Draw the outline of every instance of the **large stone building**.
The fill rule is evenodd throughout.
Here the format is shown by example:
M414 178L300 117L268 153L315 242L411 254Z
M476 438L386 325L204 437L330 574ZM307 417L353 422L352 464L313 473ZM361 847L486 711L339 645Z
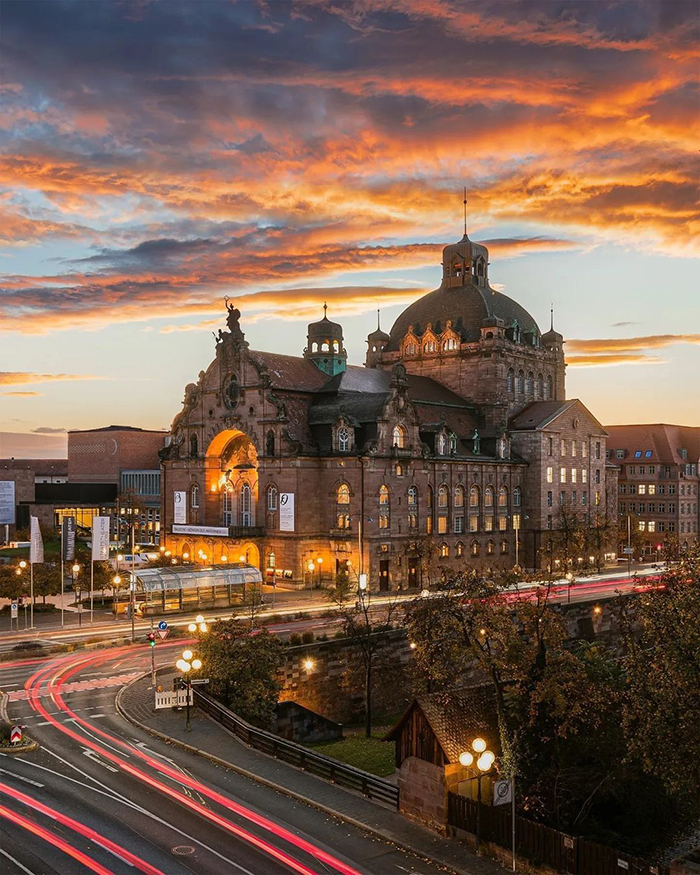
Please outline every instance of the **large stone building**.
M542 335L534 318L515 301L489 287L488 251L465 237L443 251L443 281L438 289L416 301L399 316L389 334L378 329L369 335L365 367L348 365L341 326L326 317L310 325L302 358L251 350L240 327L240 312L229 304L228 331L219 331L214 360L185 391L184 407L172 424L170 444L162 454L163 524L169 550L190 560L208 562L248 560L275 577L306 586L330 579L339 568L369 573L371 586L385 590L420 585L426 555L437 553L435 565L468 565L481 569L539 565L562 506L583 514L616 515L616 467L606 465L606 431L580 401L565 399L564 338L552 328Z
M698 499L700 460L700 428L665 424L609 425L608 459L619 467L619 506L622 517L629 516L638 533L634 540L640 543L641 551L647 557L657 556L670 547L686 549L697 539L700 522L700 505ZM626 546L624 539L619 547Z

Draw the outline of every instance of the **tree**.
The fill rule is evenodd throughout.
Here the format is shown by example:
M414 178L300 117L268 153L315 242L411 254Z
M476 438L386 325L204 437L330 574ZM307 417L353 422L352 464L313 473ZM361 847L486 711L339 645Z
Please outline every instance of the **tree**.
M338 608L341 612L346 610L353 605L357 598L358 591L357 584L352 581L346 568L341 568L336 574L335 580L333 586L324 588L328 601Z
M418 573L418 584L421 589L424 585L431 586L432 580L431 570L435 567L434 561L438 553L438 545L434 537L428 534L423 534L410 539L405 543L404 551L408 561L415 561Z
M618 524L618 531L617 535L619 544L628 545L628 541L633 550L632 557L638 557L643 553L643 549L646 539L645 533L640 528L640 519L634 514L624 514L619 517Z
M200 674L210 679L210 692L244 719L267 730L271 727L280 690L279 671L284 661L284 649L280 640L266 629L251 630L249 626L236 619L215 621L206 633L201 633L196 650L203 664Z
M640 757L646 771L658 777L672 793L682 794L700 808L700 695L700 546L696 543L661 575L659 587L620 602L620 617L626 653L625 662L628 687L623 713L623 720L631 751Z
M591 511L587 516L583 531L583 547L586 557L593 555L597 572L601 571L604 565L605 553L610 551L613 545L616 552L616 541L618 530L618 521L611 517L606 506L604 513L597 510Z

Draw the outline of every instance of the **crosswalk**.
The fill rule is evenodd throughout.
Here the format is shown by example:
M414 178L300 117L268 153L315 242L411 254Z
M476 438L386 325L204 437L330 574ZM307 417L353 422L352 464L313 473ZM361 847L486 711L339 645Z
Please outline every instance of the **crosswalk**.
M66 683L61 686L61 695L73 692L82 692L124 685L142 674L142 672L134 672L102 678L96 678ZM48 686L42 686L38 688L34 688L29 692L25 689L7 692L8 702L13 702L46 697L51 694Z

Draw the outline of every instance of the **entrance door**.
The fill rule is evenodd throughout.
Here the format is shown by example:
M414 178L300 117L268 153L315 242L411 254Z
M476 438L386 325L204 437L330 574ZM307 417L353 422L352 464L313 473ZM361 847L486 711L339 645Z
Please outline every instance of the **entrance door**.
M417 564L415 560L409 559L408 580L408 588L417 588L418 584L418 573Z
M380 591L388 591L390 587L389 566L389 560L380 560L379 587Z

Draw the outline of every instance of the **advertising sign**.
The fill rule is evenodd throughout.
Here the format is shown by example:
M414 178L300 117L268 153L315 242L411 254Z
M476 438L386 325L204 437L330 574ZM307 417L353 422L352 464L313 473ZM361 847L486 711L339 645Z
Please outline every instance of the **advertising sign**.
M72 562L75 558L76 519L72 516L64 516L62 519L62 551L63 560L67 562Z
M15 485L14 481L6 481L4 480L0 482L0 524L5 525L11 525L15 524L15 508L16 504L15 495Z
M96 561L106 561L109 557L110 523L109 517L105 516L96 516L92 518L92 559Z
M173 514L173 522L177 524L182 524L186 523L186 512L187 508L186 501L186 491L173 491L173 498L174 503Z
M183 525L173 524L172 529L172 534L180 534L197 535L205 537L228 536L229 532L228 527L199 526L197 525Z
M280 493L280 516L279 516L280 530L283 531L293 532L295 529L294 508L295 504L295 497L294 493Z
M44 547L39 522L37 517L31 515L30 520L30 563L35 564L44 562Z

